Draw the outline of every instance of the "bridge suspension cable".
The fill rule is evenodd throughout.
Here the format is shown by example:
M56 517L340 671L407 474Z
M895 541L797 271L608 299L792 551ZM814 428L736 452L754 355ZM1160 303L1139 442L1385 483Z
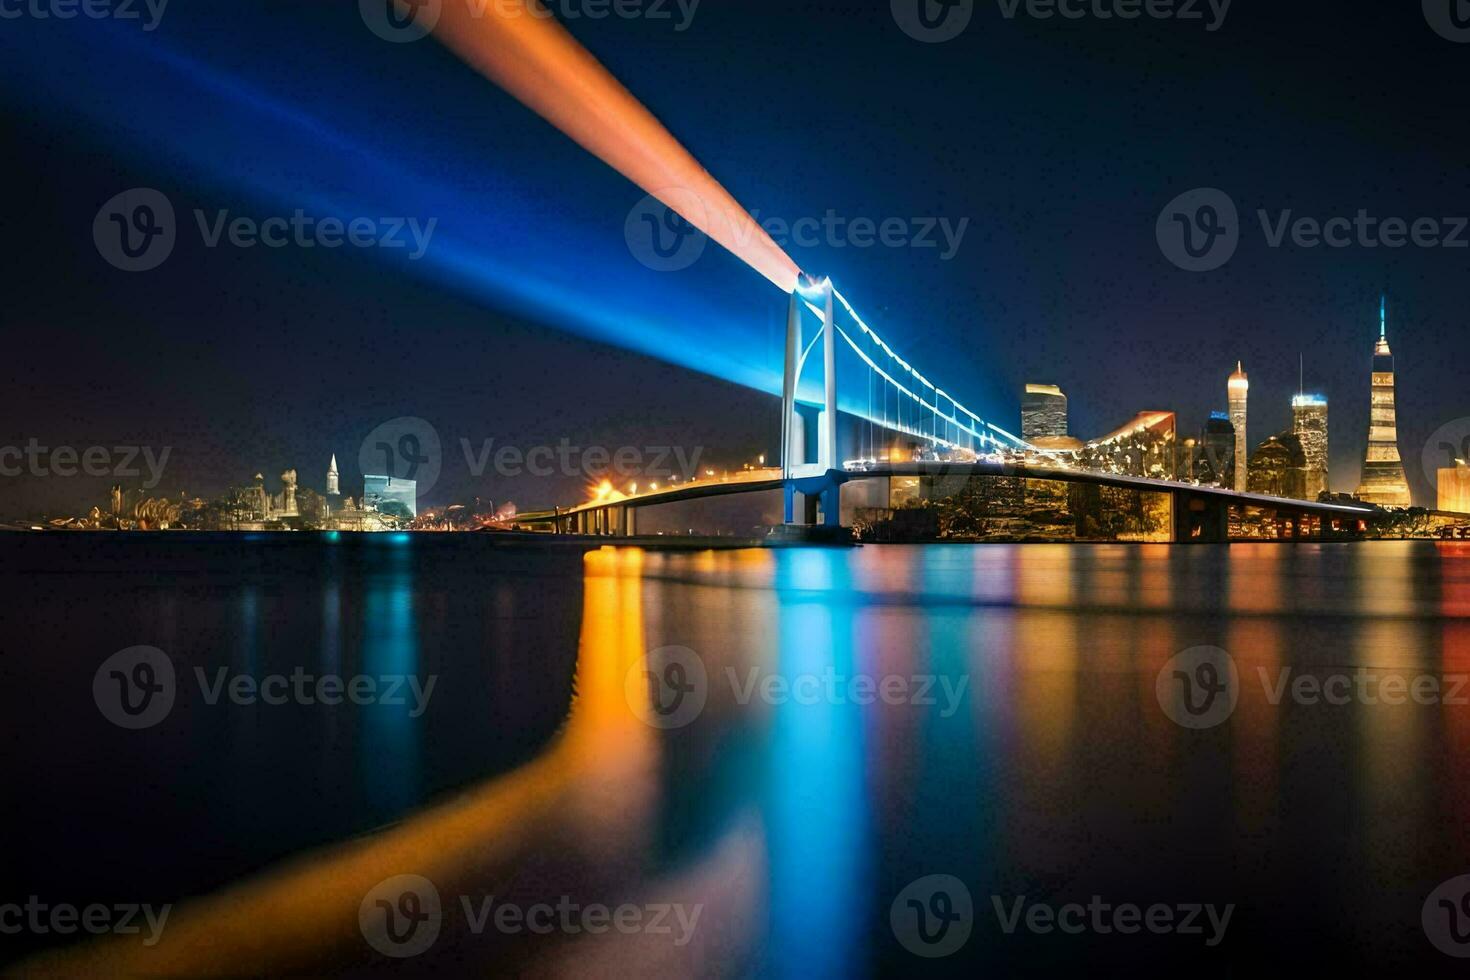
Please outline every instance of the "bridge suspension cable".
M837 334L866 366L872 378L880 378L885 388L882 418L875 417L872 409L873 399L869 397L868 421L948 449L967 449L978 454L1005 448L1025 448L1027 444L1017 436L985 420L938 387L903 358L866 323L846 297L833 286L833 296L858 329L860 337L874 348L872 355L841 326L833 324ZM805 304L821 321L824 311L803 295ZM893 418L888 416L888 391L891 387L895 401ZM906 404L910 410L907 422L904 410ZM945 411L941 402L947 402L950 412Z

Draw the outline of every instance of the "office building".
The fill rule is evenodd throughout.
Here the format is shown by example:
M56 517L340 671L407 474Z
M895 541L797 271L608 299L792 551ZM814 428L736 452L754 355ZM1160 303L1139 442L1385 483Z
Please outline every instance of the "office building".
M1329 488L1328 400L1320 395L1301 394L1293 398L1293 432L1301 442L1307 461L1305 499L1314 501Z
M1024 441L1035 444L1038 439L1067 437L1068 433L1068 405L1066 395L1055 385L1026 384L1022 399L1021 435Z

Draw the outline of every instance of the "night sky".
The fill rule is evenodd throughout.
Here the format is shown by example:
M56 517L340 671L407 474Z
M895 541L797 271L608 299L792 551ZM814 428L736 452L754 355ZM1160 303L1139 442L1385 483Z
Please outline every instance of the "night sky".
M345 493L359 493L358 448L373 427L401 415L429 419L444 443L443 473L425 503L483 497L542 506L580 496L579 478L474 478L459 443L703 447L706 459L735 464L776 448L784 295L715 245L687 270L655 272L636 261L623 227L644 194L430 40L390 45L367 29L355 3L174 1L152 32L132 20L0 19L5 185L0 444L172 447L160 493L208 494L295 466L303 485L321 490L328 456L338 454ZM1419 457L1432 432L1468 415L1463 299L1470 248L1270 247L1255 213L1449 219L1470 214L1466 127L1470 48L1436 34L1418 3L1236 2L1217 31L1200 21L1005 18L1000 3L977 3L969 29L948 43L922 44L901 32L888 5L704 0L684 31L676 5L669 19L567 19L567 25L757 217L968 220L959 248L789 247L805 271L830 275L876 329L929 377L995 423L1017 431L1019 389L1027 380L1059 384L1069 393L1073 434L1096 437L1144 409L1175 409L1187 435L1225 403L1225 378L1240 358L1252 378L1251 443L1287 426L1302 352L1308 388L1331 398L1333 489L1353 490L1367 430L1368 386L1380 291L1386 290L1399 382L1400 444L1419 503L1433 502ZM205 247L193 210L263 219L300 209L319 216L438 219L422 259L400 250ZM161 190L178 212L178 244L160 268L128 274L102 260L91 233L102 203L134 186ZM1198 186L1223 189L1240 208L1240 248L1223 268L1193 274L1168 262L1154 229L1167 202ZM70 512L102 501L111 478L0 477L0 515Z

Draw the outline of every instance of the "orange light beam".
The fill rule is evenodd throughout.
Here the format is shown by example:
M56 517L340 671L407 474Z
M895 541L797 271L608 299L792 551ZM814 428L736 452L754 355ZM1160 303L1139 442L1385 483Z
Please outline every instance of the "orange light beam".
M794 291L801 270L733 197L625 87L562 27L538 0L488 3L442 3L433 33L449 49L596 156L684 218L788 294Z

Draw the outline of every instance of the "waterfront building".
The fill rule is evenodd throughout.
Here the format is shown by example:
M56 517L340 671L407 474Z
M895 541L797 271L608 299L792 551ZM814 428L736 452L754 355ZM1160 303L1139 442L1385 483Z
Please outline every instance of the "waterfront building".
M1397 442L1395 361L1386 336L1386 297L1383 297L1380 309L1380 334L1374 350L1371 384L1371 415L1369 436L1358 495L1365 502L1387 507L1406 508L1412 506L1412 498Z
M1227 386L1230 423L1234 426L1235 444L1234 458L1236 463L1234 477L1235 491L1246 492L1248 485L1249 459L1249 445L1247 441L1247 416L1249 384L1247 375L1243 369L1243 362L1238 361L1236 371L1229 377Z
M1470 467L1464 459L1457 459L1453 467L1438 469L1437 474L1438 510L1462 514L1470 514Z
M340 496L339 473L335 454L332 454L330 464L326 479L326 494L329 498Z
M1249 460L1249 475L1248 492L1289 499L1306 499L1307 485L1308 459L1301 439L1292 433L1284 432L1270 437L1259 445Z
M1057 385L1026 384L1022 399L1021 433L1023 440L1034 444L1037 439L1066 437L1068 433L1068 404L1066 396Z
M1305 499L1315 501L1321 494L1329 489L1329 461L1328 400L1322 395L1301 394L1293 398L1293 432L1301 442L1307 461Z
M380 475L364 475L363 510L376 510L383 513L400 512L397 516L403 516L401 511L405 511L410 518L417 517L416 481Z

